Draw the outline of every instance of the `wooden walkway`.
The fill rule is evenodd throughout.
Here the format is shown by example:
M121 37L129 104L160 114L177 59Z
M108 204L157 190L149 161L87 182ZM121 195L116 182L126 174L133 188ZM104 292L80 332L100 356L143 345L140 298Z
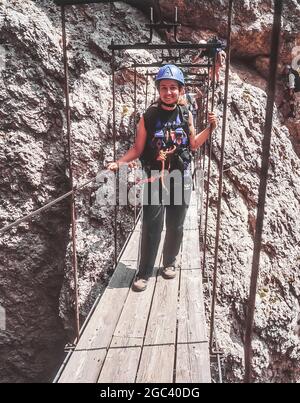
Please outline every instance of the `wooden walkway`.
M196 198L194 193L185 223L184 237L181 252L181 268L175 279L167 280L160 275L159 271L162 255L163 235L156 260L155 272L144 292L133 292L130 287L134 277L137 264L140 234L139 227L134 231L108 286L87 323L75 350L61 369L56 381L60 383L79 382L104 383L181 383L207 383L211 381L209 355L203 299L201 261L200 257Z

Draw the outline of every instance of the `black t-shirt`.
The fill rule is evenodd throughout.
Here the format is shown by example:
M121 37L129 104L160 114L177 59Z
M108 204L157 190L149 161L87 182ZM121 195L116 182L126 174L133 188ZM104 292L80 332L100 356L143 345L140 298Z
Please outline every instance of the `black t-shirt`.
M173 111L165 110L158 106L151 106L144 115L147 138L142 158L143 165L152 170L161 170L162 166L161 161L156 160L161 150L166 151L176 147L176 150L172 156L173 169L189 170L190 157L189 150L189 130L188 123L184 121L179 107L177 106ZM178 162L182 165L179 169Z

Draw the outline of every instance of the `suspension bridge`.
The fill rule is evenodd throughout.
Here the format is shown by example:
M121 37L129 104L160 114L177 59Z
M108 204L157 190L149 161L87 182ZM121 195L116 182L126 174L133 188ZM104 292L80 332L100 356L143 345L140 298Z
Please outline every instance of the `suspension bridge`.
M228 1L227 55L224 92L219 188L213 277L209 280L205 277L207 230L211 153L210 143L195 158L194 190L184 226L184 235L179 257L179 268L175 279L164 279L160 273L164 235L163 230L155 265L155 270L146 290L140 294L131 290L131 285L137 269L141 227L140 215L135 211L135 225L120 254L117 258L117 234L115 234L115 270L103 295L96 300L84 324L80 327L78 296L78 275L76 249L76 219L75 194L95 179L74 187L69 91L65 12L68 5L95 3L112 3L104 0L92 1L54 0L61 8L65 79L66 115L68 146L68 157L71 188L69 192L28 215L0 229L2 233L40 213L69 196L71 200L72 244L73 248L72 262L74 275L76 314L75 326L76 342L64 361L54 381L60 383L74 382L111 383L117 382L140 383L202 383L211 382L211 358L216 356L219 367L219 381L222 382L219 347L214 322L217 286L219 237L226 123L227 97L228 93L233 0ZM216 49L220 43L197 44L179 40L177 13L176 7L174 23L154 22L151 14L149 39L146 43L134 44L111 44L112 57L113 107L113 138L114 156L116 160L116 127L114 65L115 52L126 49L169 50L178 51L176 63L189 74L189 69L196 67L207 69L207 73L196 74L194 79L190 78L190 83L204 84L205 90L202 107L206 112L196 123L200 127L207 124L207 111L214 109L215 73L215 57L211 56L206 64L193 64L182 60L180 50ZM270 70L262 167L253 263L245 338L245 382L251 381L251 342L263 218L275 89L282 8L282 1L275 0ZM152 40L154 29L173 29L174 43L154 44ZM134 105L136 117L136 69L154 67L156 64L140 64L135 61L132 67L134 71L135 98ZM203 288L204 279L208 287L210 298L210 312L206 311ZM209 69L213 69L212 84L209 79ZM161 65L167 61L163 58L157 64ZM147 72L147 83L152 74ZM204 177L207 184L204 192ZM116 208L114 222L116 229ZM211 327L208 332L207 322Z
M134 292L130 287L136 272L140 234L140 221L130 237L107 288L102 297L94 307L93 311L81 334L79 341L57 378L57 382L127 383L181 382L194 383L210 382L210 370L209 347L206 325L202 285L202 276L198 225L197 218L199 211L198 199L194 191L184 226L184 236L179 258L179 270L175 279L167 280L160 275L164 230L161 238L159 250L156 259L154 275L150 278L147 289L141 293Z

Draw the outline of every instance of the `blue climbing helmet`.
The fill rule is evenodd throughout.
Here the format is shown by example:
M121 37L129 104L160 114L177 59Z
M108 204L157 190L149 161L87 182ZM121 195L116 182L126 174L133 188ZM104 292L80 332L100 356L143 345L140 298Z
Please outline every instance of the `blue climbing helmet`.
M155 81L156 86L158 86L160 81L164 79L171 79L177 81L180 85L184 86L185 84L183 72L177 66L170 64L168 64L163 66L159 69Z

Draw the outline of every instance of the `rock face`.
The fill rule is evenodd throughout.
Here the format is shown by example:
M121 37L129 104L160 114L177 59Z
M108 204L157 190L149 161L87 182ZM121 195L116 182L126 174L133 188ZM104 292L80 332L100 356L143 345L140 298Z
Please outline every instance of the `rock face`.
M286 127L281 126L275 109L265 216L255 318L253 367L255 379L261 382L289 382L299 379L299 304L299 273L300 239L299 235L300 221L297 213L300 201L299 182L299 160L289 140L289 133ZM249 292L250 276L253 251L253 239L255 226L261 155L262 134L266 103L266 96L263 91L253 86L242 82L236 74L231 74L229 101L228 132L225 153L225 176L223 193L221 238L219 250L219 275L216 316L216 325L219 343L225 354L227 380L232 381L242 380L241 364L243 360L243 344L246 304ZM218 171L213 169L213 190L210 198L209 237L209 251L213 250L215 235L216 195ZM217 161L219 161L220 139L216 136L213 142L213 152ZM212 254L207 264L210 269L213 262Z
M50 1L13 0L0 2L0 167L1 200L0 205L0 223L1 227L27 214L69 190L69 186L65 124L60 12ZM216 320L219 342L224 351L224 369L227 381L240 382L243 375L243 341L246 301L248 293L255 223L262 137L266 98L263 79L250 69L254 61L265 70L272 19L271 2L236 2L233 47L233 56L246 60L233 65L231 73L221 236L219 255L219 281ZM73 275L70 263L70 207L67 199L38 216L5 233L0 239L0 305L6 309L6 330L0 330L0 382L50 381L61 361L64 344L74 338L74 292ZM293 382L299 380L299 286L300 233L299 208L299 159L290 134L299 133L299 122L288 122L289 131L280 121L275 110L268 193L255 322L255 355L253 363L256 380L262 382ZM93 177L113 158L113 138L111 54L107 47L112 39L117 43L133 43L147 40L147 33L144 28L147 19L141 11L121 2L72 7L67 8L67 33L70 73L70 93L72 124L73 164L75 183L80 184ZM109 184L100 180L76 194L80 313L83 320L99 292L103 291L111 272L114 254L114 207L99 203L99 189L109 192ZM142 51L127 51L115 55L116 121L116 153L121 155L133 141L136 115L134 109L134 71L132 67L132 56L143 62L152 62L157 55ZM224 36L226 29L225 1L213 0L209 2L178 1L180 19L183 23L182 36L194 30L191 36L194 40L213 32ZM215 162L219 159L220 128L213 139L213 174L210 201L208 252L208 272L212 270L216 212L217 174ZM296 0L285 1L285 18L283 55L296 44L300 7ZM119 251L133 223L134 213L132 206L118 207L116 220ZM146 89L145 70L137 70L137 113L142 113L145 105ZM142 3L155 5L155 13L163 19L173 19L173 3L164 0ZM148 104L156 95L147 87ZM217 113L222 116L222 108L219 104Z
M140 7L149 15L149 7L153 7L156 21L160 19L167 21L174 21L175 15L175 6L178 6L178 14L179 20L182 25L180 31L183 39L187 40L191 38L196 39L216 35L225 39L227 35L228 1L216 0L204 1L198 0L190 1L180 0L173 2L166 0L149 0L145 2L141 2L134 0L130 0L127 2ZM247 1L233 1L233 8L232 35L232 56L235 58L247 59L247 65L251 64L257 68L261 73L268 73L265 69L260 70L260 58L268 56L270 52L270 34L272 30L273 18L273 8L274 2L262 0L254 1L249 0ZM281 60L291 62L289 59L294 47L298 45L300 25L300 9L298 0L288 0L283 2L283 15L282 38Z
M48 17L31 2L23 2L5 3L1 2L1 44L6 53L0 76L1 118L0 155L1 201L0 205L1 227L30 212L66 191L68 182L65 173L64 140L62 134L63 117L62 112L63 104L61 54L58 35ZM59 306L58 301L64 270L65 251L68 243L69 213L67 203L62 203L43 214L42 218L38 216L1 236L0 262L1 267L0 286L0 302L6 310L6 332L1 332L0 343L0 363L1 381L40 381L50 377L62 353L65 337L62 323L58 315Z

